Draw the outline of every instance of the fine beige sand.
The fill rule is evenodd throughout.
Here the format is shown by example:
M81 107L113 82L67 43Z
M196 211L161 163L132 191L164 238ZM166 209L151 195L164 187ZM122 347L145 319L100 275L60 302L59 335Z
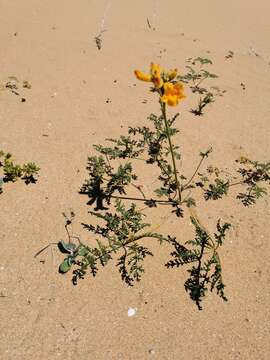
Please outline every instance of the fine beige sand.
M0 0L0 86L11 76L18 78L18 96L5 89L0 90L0 148L13 153L19 163L35 161L41 168L38 184L26 186L21 182L6 185L1 196L0 239L0 360L52 360L56 359L139 360L149 359L172 360L270 359L269 333L270 327L269 298L270 294L269 253L269 199L260 200L255 207L246 209L231 198L211 203L199 202L198 213L212 230L218 217L233 224L221 253L228 304L212 293L205 299L203 312L198 310L182 287L187 275L184 269L167 270L163 264L168 258L168 248L150 245L156 256L145 261L146 272L141 282L132 288L127 288L113 263L100 271L95 279L88 277L75 288L71 283L71 274L58 275L58 266L63 256L53 246L34 259L35 253L50 243L66 239L62 212L72 209L77 213L73 229L85 241L91 241L90 235L82 229L80 222L91 222L85 198L77 193L87 174L85 169L87 157L94 153L91 145L102 142L107 137L119 136L130 125L142 125L150 112L158 112L158 104L154 95L148 91L148 84L137 81L132 73L135 68L147 70L151 61L183 71L187 57L208 56L213 62L212 71L220 76L213 83L227 92L210 105L204 117L195 117L188 111L195 100L187 89L187 99L175 109L182 114L178 124L182 131L177 138L183 153L182 170L191 175L199 152L210 146L214 148L210 163L231 169L235 159L242 155L264 161L269 160L270 116L269 97L270 81L270 2L266 0L207 0L203 1L159 0L94 0L65 1L61 0ZM192 237L192 228L187 217L183 220L169 219L159 231L174 234L182 243ZM151 188L150 172L140 179L145 187ZM94 38L102 31L102 48L98 51ZM162 208L153 212L154 223L164 213ZM136 315L128 317L128 308L137 308ZM32 87L28 89L22 87L23 81L28 81ZM230 50L234 56L226 59Z

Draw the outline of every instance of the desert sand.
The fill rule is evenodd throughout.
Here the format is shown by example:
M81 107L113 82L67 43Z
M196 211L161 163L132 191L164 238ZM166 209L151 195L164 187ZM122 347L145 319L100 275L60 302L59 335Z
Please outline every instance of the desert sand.
M211 162L230 168L236 158L241 155L264 161L269 160L270 25L269 21L270 5L268 0L207 1L153 0L139 1L107 0L54 1L38 0L0 0L0 81L2 85L10 75L18 79L19 97L7 90L0 91L0 148L13 154L19 163L33 161L41 167L38 183L27 186L21 182L6 185L1 196L0 243L0 359L5 360L60 359L135 360L154 359L167 360L270 359L269 335L270 325L269 298L270 294L269 251L270 212L268 199L260 200L256 206L247 209L231 198L218 202L198 204L201 217L211 224L219 217L233 225L221 253L228 303L224 302L214 294L207 295L203 311L199 311L182 287L187 275L184 269L167 270L164 266L168 254L160 245L152 246L155 256L146 261L146 272L141 282L130 289L124 284L113 264L101 270L96 278L88 277L75 287L71 284L71 274L59 275L58 268L62 256L54 245L35 259L35 253L50 243L66 240L63 212L73 209L76 214L73 230L88 242L90 234L82 229L80 222L91 222L85 197L77 193L87 175L85 168L88 156L94 153L92 144L103 143L104 138L118 136L130 125L142 125L150 112L158 112L158 106L146 84L138 82L132 73L135 68L147 70L151 61L183 71L187 57L206 56L213 61L212 70L220 76L214 83L227 92L210 105L203 117L195 117L189 111L192 102L189 96L176 109L181 113L179 141L183 154L183 167L189 175L200 151L210 146L214 149ZM180 241L189 240L193 230L186 221L165 222L162 231L177 235ZM95 39L101 32L102 43L99 51ZM23 80L31 83L31 89L21 88ZM134 316L128 317L128 308L137 309ZM234 56L226 58L231 50Z

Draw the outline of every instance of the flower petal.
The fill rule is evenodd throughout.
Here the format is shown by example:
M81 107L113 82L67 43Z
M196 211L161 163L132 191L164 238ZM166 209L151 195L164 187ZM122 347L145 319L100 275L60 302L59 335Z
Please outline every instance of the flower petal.
M185 96L183 92L183 84L181 83L177 83L173 84L173 83L166 82L163 86L164 92L163 96L161 97L161 101L168 104L170 106L174 106L178 104L181 99L185 98Z
M161 77L156 77L152 76L152 81L155 87L155 88L160 89L163 85L163 81Z
M164 93L167 94L173 91L173 86L175 86L171 83L167 82L165 82L163 88L164 86Z
M152 62L150 66L150 72L152 76L156 77L160 77L161 73L161 69L160 65L156 64L155 64Z
M147 74L139 70L135 70L134 73L137 78L138 79L142 81L152 82L151 81L152 77L150 74Z
M167 74L169 80L172 80L177 76L178 70L176 69L172 70L170 70Z
M176 106L178 104L178 100L176 96L170 95L164 95L161 97L161 101L169 105L170 106Z

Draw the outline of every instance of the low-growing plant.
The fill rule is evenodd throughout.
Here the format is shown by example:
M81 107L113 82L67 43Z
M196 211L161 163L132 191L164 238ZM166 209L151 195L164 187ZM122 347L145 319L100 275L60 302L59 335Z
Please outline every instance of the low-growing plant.
M215 74L210 72L206 67L212 65L212 61L207 58L198 57L196 58L188 58L187 61L188 65L186 67L187 73L183 75L178 75L177 79L183 82L188 84L190 88L193 93L198 95L198 102L197 106L191 109L191 113L198 116L202 116L204 108L215 101L215 97L219 96L223 96L225 90L221 91L217 86L205 86L205 80L210 79L216 79L218 76Z
M5 183L10 182L15 182L19 179L22 179L26 184L35 183L37 180L38 171L40 170L38 166L31 162L21 165L15 163L12 154L3 152L5 151L0 150L0 175L1 173L0 180L0 195L3 191L3 187Z
M182 151L173 140L178 132L178 113L170 118L167 113L167 107L175 106L185 98L183 81L189 85L194 93L200 96L199 105L196 111L191 111L196 115L201 115L206 106L213 101L214 94L202 86L202 82L217 77L201 67L212 63L209 59L197 58L190 61L188 74L181 76L177 75L177 70L166 71L156 64L151 64L149 75L136 69L135 74L138 79L152 84L151 91L157 95L160 108L160 115L150 114L147 125L129 127L127 133L115 139L107 139L107 145L96 144L94 148L98 154L88 158L88 176L79 193L89 196L88 205L94 206L94 210L89 211L90 215L101 221L96 224L82 224L84 228L91 232L96 239L96 245L86 244L79 239L75 240L72 233L68 230L68 242L59 242L59 249L67 255L59 267L61 274L73 269L73 283L77 284L78 280L84 278L87 272L95 276L100 266L104 266L115 257L118 269L124 282L132 286L135 281L139 281L144 271L143 263L145 258L153 255L147 244L147 239L155 239L160 243L171 247L171 256L165 264L166 268L187 267L188 276L184 286L193 301L202 309L202 300L208 291L215 291L223 300L227 300L224 290L225 286L222 277L222 268L219 252L231 225L218 217L215 230L212 234L198 217L196 210L196 201L198 197L206 201L221 199L229 194L232 187L240 189L235 198L245 206L254 205L257 200L266 194L266 186L270 181L270 162L264 163L242 157L236 161L236 171L231 173L205 164L212 152L211 148L201 152L192 176L187 177L178 166ZM162 234L146 220L146 208L155 208L161 206L165 207L171 216L175 216L182 222L185 216L189 218L194 228L194 238L183 243L170 234ZM158 169L157 179L153 179L160 184L149 194L145 194L145 188L138 184L139 175L134 171L134 161L139 161L147 167ZM70 227L74 218L73 212L70 217L66 215L66 230ZM129 188L138 190L139 197L130 196ZM138 204L144 204L144 209L139 208ZM198 66L199 70L194 70L193 66Z

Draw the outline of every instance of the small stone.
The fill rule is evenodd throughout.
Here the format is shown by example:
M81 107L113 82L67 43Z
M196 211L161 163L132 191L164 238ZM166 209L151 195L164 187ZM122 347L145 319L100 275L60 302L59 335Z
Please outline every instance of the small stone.
M23 80L23 88L31 89L32 86L31 85L26 79L24 82Z
M127 315L128 313L128 317L130 317L134 316L137 312L137 308L131 308L131 306L128 310Z
M0 294L0 298L4 298L8 297L7 293L5 291L1 291Z

